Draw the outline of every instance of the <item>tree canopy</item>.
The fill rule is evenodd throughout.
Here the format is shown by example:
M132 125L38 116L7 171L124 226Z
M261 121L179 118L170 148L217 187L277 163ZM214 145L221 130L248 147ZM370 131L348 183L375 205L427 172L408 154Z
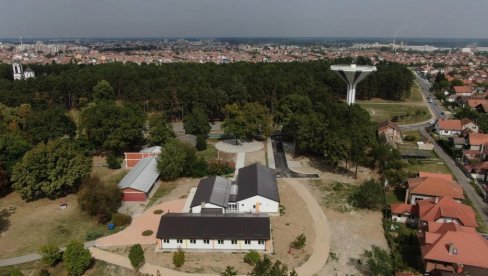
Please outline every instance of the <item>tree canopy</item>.
M199 108L194 108L191 113L187 114L183 119L184 127L186 134L192 134L197 136L200 135L206 136L210 133L211 127L208 121L208 117L206 113L203 109Z
M91 158L82 154L76 146L69 140L58 139L50 141L47 144L42 142L25 154L22 159L14 166L11 178L13 184L12 186L21 196L24 199L32 200L44 197L55 198L65 195L77 189L81 181L91 170L92 162Z
M166 118L160 114L155 114L150 117L149 121L148 138L147 138L149 146L161 146L165 144L168 140L175 137L175 134L170 124L166 123Z
M46 142L51 139L60 138L64 136L74 137L76 134L76 126L74 122L66 115L64 110L60 108L53 108L38 113L34 116L30 116L27 120L26 130L29 137L32 142L36 144L42 141Z

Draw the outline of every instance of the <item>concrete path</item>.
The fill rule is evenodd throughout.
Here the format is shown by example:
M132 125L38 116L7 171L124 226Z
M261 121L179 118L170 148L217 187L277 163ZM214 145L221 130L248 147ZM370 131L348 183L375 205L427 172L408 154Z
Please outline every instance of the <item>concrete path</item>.
M273 151L272 141L270 137L269 139L268 137L266 145L268 167L272 169L276 169L275 161Z
M330 248L330 229L328 220L322 209L308 189L303 184L296 180L287 178L285 180L294 188L296 192L305 202L313 221L315 228L315 240L312 246L313 251L307 261L299 267L295 269L298 275L313 275L321 270L326 263L328 259Z
M96 240L96 246L100 247L109 246L115 246L139 244L156 244L157 241L155 236L159 226L160 218L162 214L154 214L154 210L163 210L164 213L173 212L181 212L184 206L186 199L180 199L158 204L148 209L142 214L133 217L132 223L128 227L121 231L112 235L100 238L101 239ZM152 234L148 236L143 236L142 232L146 230L153 230Z
M218 142L215 146L217 150L229 153L242 153L253 152L258 151L264 148L264 146L262 142L255 141L247 142L241 142L239 139L237 146L235 143L235 139L228 139L230 140L226 140Z

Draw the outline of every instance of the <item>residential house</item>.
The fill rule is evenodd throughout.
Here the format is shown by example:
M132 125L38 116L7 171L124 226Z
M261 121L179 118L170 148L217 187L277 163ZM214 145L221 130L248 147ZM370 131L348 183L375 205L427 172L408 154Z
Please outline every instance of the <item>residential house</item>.
M483 151L484 146L488 143L488 134L476 133L470 133L468 136L468 140L469 150L479 151Z
M123 194L123 201L144 201L148 198L149 194L152 189L154 185L158 180L160 175L157 166L157 161L155 156L150 156L142 159L138 162L118 184L118 187L122 190Z
M488 181L488 161L482 161L472 164L469 163L465 165L465 170L470 174L472 179L475 179L479 181L486 182Z
M462 130L463 133L479 133L479 126L477 125L469 119L467 118L465 118L461 120Z
M436 197L435 199L419 200L417 202L418 217L419 225L426 225L431 222L440 223L453 223L468 227L477 227L476 216L472 208L449 197Z
M463 130L461 120L453 119L440 119L436 122L435 127L436 131L439 135L446 136L459 136Z
M184 250L222 251L233 252L255 250L271 253L271 237L270 220L268 216L255 214L199 214L177 213L167 213L161 217L159 227L156 236L158 240L157 250L162 251L173 251L180 248Z
M254 164L239 169L236 181L235 183L227 179L217 176L202 179L199 184L190 205L190 212L194 213L209 212L230 213L234 212L241 213L278 213L280 199L275 175L273 170L260 164Z
M383 140L386 143L396 147L397 145L402 143L401 132L399 126L394 122L387 120L382 122L378 125L378 126L377 130L379 138Z
M476 109L478 105L488 104L488 100L487 100L483 97L475 97L477 98L472 97L468 99L466 105L470 107L472 109Z
M457 183L452 180L452 176L444 174L435 174L422 172L417 178L412 178L408 179L408 185L406 193L405 202L414 206L418 200L430 199L434 199L437 197L451 197L457 200L461 200L465 198L463 192L463 188Z
M471 96L473 93L474 92L472 87L470 86L464 85L462 86L453 86L454 91L457 96Z
M416 221L416 216L417 218L418 211L416 210L417 206L405 203L394 203L396 204L391 204L390 208L392 216L392 221L396 222L405 223L412 223Z
M436 224L438 223L429 223L428 230L421 239L421 252L426 272L436 275L488 275L488 241L476 232L474 228L461 226L454 223Z

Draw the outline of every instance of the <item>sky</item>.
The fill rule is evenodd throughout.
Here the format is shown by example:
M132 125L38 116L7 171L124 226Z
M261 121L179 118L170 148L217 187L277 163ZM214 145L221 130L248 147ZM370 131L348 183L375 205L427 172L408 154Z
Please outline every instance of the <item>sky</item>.
M488 0L471 0L467 1L453 0L0 0L0 38L31 37L55 38L114 37L384 37L388 38L403 37L470 38L488 38Z

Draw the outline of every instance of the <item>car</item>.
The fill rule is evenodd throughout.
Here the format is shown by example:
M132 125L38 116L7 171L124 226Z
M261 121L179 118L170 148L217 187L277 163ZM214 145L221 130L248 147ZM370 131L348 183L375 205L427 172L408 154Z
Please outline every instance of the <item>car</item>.
M433 103L433 99L429 98L429 103Z
M429 123L431 125L433 125L435 122L435 120L430 120Z

